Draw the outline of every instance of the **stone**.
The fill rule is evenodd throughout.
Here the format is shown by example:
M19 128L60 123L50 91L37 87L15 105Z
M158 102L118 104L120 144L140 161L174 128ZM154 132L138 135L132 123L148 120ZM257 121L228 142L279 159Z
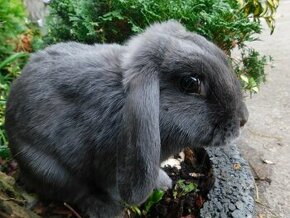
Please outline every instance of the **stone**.
M239 210L243 210L244 208L245 207L243 202L239 201L237 202L236 202L235 206L236 204L236 206Z
M232 217L235 218L243 218L244 217L242 212L240 210L236 210L232 213Z
M232 203L229 204L229 208L232 212L233 211L236 209L236 206Z

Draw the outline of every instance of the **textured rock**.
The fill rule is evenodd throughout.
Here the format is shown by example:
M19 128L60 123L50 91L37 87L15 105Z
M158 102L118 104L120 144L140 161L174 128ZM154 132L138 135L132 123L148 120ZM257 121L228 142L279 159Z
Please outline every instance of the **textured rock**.
M235 144L223 147L212 147L206 149L211 162L215 179L214 185L208 195L209 200L205 202L204 206L201 210L201 218L212 218L225 217L225 213L228 218L233 217L233 218L254 217L254 179L252 175L248 164L241 156Z

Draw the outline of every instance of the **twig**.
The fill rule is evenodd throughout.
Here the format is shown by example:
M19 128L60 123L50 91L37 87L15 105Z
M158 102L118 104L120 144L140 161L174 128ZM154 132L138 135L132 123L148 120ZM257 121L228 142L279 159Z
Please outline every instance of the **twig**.
M77 218L83 218L79 215L80 214L76 212L70 205L65 202L64 201L64 206L68 208Z
M266 211L267 215L271 214L272 215L271 218L279 218L279 217L275 212L271 211L271 210L270 206L265 203L263 203L259 201L254 201L257 203L265 208L266 208L267 212Z
M262 206L263 206L263 207L268 209L267 211L271 213L274 217L272 218L276 217L278 218L278 217L275 213L270 210L271 209L269 205L267 203L263 203L260 198L259 193L258 187L255 181L254 185L255 184L256 193L256 197L255 202Z
M255 181L254 182L254 183L256 191L256 202L260 202L259 192L258 187Z
M13 198L6 198L0 197L1 200L6 201L13 201L17 203L25 204L26 202L26 200L20 200Z
M248 163L252 171L256 176L254 179L256 180L268 182L266 183L271 184L272 180L271 182L271 178L265 177L267 178L261 178L257 172L254 166L249 162L250 163Z
M261 201L256 199L255 202L258 203L258 204L263 206L267 208L271 208L265 203L261 202Z
M265 207L269 208L269 206L265 203L262 202L260 198L259 193L258 187L255 181L254 183L256 191L256 197L255 202Z
M282 137L279 137L271 135L270 136L259 133L258 133L254 131L249 128L247 128L250 133L257 136L265 138L269 138L273 139L273 138L281 142L282 141Z

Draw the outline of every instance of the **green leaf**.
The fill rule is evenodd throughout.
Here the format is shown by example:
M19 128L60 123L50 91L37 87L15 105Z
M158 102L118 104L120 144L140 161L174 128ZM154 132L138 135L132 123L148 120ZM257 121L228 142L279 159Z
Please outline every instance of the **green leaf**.
M10 158L11 156L9 149L7 146L8 145L0 145L0 157L2 157L4 159ZM2 136L2 131L1 133L1 137L0 135L1 138L5 136Z
M154 191L151 195L147 200L145 204L144 214L147 214L152 206L157 203L163 198L164 192L165 191L159 190L154 190Z
M142 214L142 213L138 206L130 206L130 208L129 206L130 210L139 216L143 215Z
M111 11L113 12L109 12L102 16L102 20L107 21L111 21L115 18L120 19L118 20L122 20L124 18L121 14L120 11Z
M175 186L174 191L176 191L176 195L174 192L175 197L174 195L174 199L175 198L179 195L183 196L197 189L197 184L196 184L192 182L185 182L187 181L180 179L182 180L178 180Z
M143 31L143 29L136 25L132 23L132 31L136 33L139 33Z
M255 82L254 78L250 77L252 78L249 78L249 85L252 87L256 87L257 85L256 80Z
M252 90L257 93L258 91L259 93L259 88L257 87L253 87Z
M241 80L245 82L247 85L249 82L248 76L247 78L245 75L244 75L240 75Z
M7 65L20 58L27 57L28 55L28 53L22 52L18 53L16 53L10 56L0 63L0 69L1 69Z

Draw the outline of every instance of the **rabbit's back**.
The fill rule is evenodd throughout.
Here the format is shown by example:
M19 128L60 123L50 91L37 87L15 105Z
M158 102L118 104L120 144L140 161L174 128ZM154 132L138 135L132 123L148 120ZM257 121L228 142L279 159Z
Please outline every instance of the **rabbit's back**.
M29 149L34 148L55 161L60 161L62 165L83 177L86 172L92 173L92 165L96 165L98 177L103 172L102 168L108 170L103 158L108 156L114 158L116 150L113 143L117 140L121 119L121 113L123 101L122 78L119 61L123 48L116 45L96 45L92 46L75 43L60 43L34 55L12 87L7 105L6 118L6 128L10 142L10 146L15 157L20 162L29 161L29 157L33 159L33 153ZM39 158L39 155L35 154L35 158Z

